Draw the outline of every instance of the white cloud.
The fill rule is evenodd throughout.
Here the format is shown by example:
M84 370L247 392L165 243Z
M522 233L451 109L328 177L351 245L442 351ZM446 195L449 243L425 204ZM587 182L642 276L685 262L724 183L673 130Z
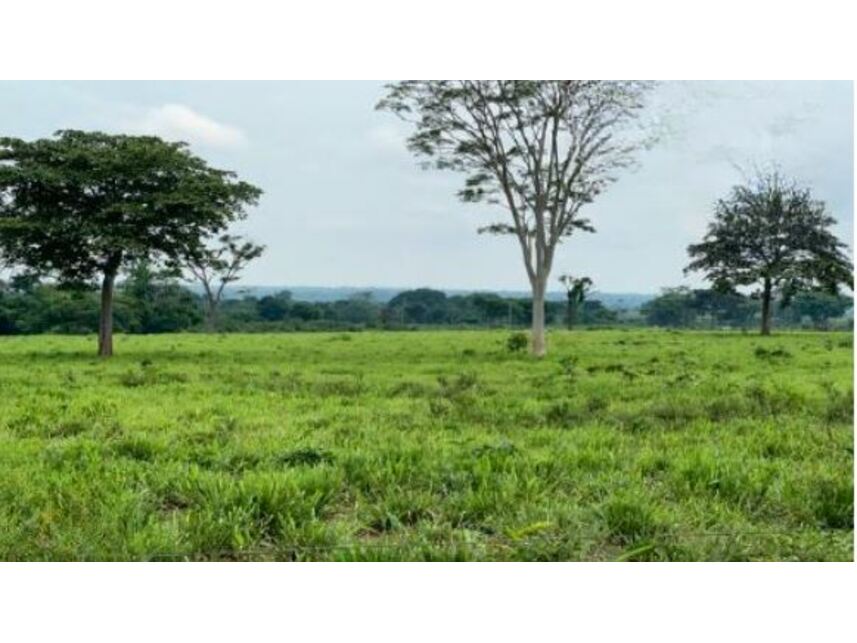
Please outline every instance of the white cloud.
M166 139L183 141L215 147L237 147L245 144L248 139L240 129L220 123L181 104L164 104L164 105L146 110L136 118L127 123L126 129L140 133L160 136Z

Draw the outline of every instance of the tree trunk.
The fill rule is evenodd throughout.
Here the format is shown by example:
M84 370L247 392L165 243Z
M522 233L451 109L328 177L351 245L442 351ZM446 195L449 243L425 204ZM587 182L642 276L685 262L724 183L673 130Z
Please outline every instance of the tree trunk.
M215 332L217 329L217 308L213 300L207 300L205 308L205 324L206 332Z
M772 287L770 278L765 277L762 296L762 308L761 331L761 335L770 335L771 331L771 309Z
M114 286L116 275L116 268L107 268L103 276L101 288L101 304L98 343L98 356L103 357L110 357L113 353L113 308Z
M545 325L545 284L537 282L533 285L532 308L532 342L531 351L534 356L541 357L546 354Z
M218 324L218 309L220 293L211 287L208 281L203 281L204 293L204 326L207 333L216 332Z

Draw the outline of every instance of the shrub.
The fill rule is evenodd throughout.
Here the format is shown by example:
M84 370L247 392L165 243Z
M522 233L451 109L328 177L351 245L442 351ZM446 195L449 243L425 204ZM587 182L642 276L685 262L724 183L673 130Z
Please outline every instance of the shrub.
M517 332L510 335L509 336L506 341L506 347L509 352L514 353L519 353L525 351L529 344L529 340L526 334L522 332Z

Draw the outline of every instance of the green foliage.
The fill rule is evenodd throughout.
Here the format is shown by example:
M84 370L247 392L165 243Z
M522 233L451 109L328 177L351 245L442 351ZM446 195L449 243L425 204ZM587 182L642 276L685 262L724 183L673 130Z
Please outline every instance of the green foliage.
M294 301L288 290L259 298L245 297L224 300L219 309L219 329L225 331L358 330L376 328L396 329L417 327L416 318L429 319L426 327L509 327L523 327L529 322L530 301L483 293L445 297L430 315L409 317L401 303L408 298L407 293L394 304L383 304L365 296L355 296L335 302ZM8 284L0 283L0 334L28 334L49 332L80 334L96 332L98 328L98 296L90 289L57 287L20 274ZM203 305L200 297L178 284L170 274L157 269L149 262L139 262L131 267L125 280L119 283L115 308L115 325L118 330L129 333L160 333L201 328ZM756 304L741 295L720 295L711 291L689 291L678 289L651 300L643 309L644 318L623 322L675 327L744 327L755 313ZM851 298L839 296L836 304L815 309L815 318L791 315L800 302L823 295L800 295L792 307L777 310L779 323L786 327L848 328L850 318L821 316L840 314L852 305ZM618 324L617 311L608 310L598 300L585 300L577 311L577 322L588 327ZM564 307L560 302L548 301L546 308L549 324L557 326L563 323Z
M508 336L506 340L506 347L509 352L516 353L523 352L527 347L529 343L529 340L526 334L522 332L517 332Z
M539 356L545 355L543 303L557 245L577 231L595 232L591 222L584 216L582 207L594 201L634 160L635 153L653 143L655 137L645 132L638 122L651 82L630 80L409 80L389 84L376 109L391 111L414 127L406 146L429 166L463 173L466 179L458 195L463 201L505 205L507 218L479 228L482 233L515 235L532 291L532 353Z
M245 216L245 208L256 203L262 190L236 179L235 174L209 167L206 162L190 153L185 143L168 143L156 137L116 135L63 129L53 137L29 142L17 138L0 137L0 254L11 264L56 277L61 283L84 284L101 277L103 314L99 350L102 355L112 354L112 300L114 281L121 270L141 261L157 261L175 270L187 256L201 253L206 239L223 231L232 222Z
M813 199L810 190L786 181L777 171L761 176L749 184L734 187L730 196L717 202L714 217L703 240L687 247L691 260L685 271L701 271L719 290L730 292L739 286L761 285L762 303L762 333L769 332L770 306L773 294L779 291L782 305L788 305L797 293L804 291L823 290L835 296L840 285L853 286L853 267L845 252L847 246L829 230L837 221L827 213L825 203Z
M113 264L116 269L130 261L155 257L174 262L185 252L198 247L201 241L243 215L245 205L254 204L262 191L244 182L237 181L232 173L212 168L189 152L185 144L165 142L155 137L118 135L66 130L49 139L30 141L0 137L0 233L0 246L7 258L40 271L56 271L57 277L70 282L89 281Z
M567 326L570 330L577 321L579 310L584 303L586 297L594 282L588 277L575 278L572 274L564 274L559 277L560 284L561 282L566 289L567 293Z
M85 337L0 337L0 560L853 560L853 355L847 334L805 332L782 335L774 345L734 332L595 331L584 333L554 332L550 339L558 359L521 361L495 348L507 337L506 331L385 333L323 334L118 336L118 357L103 363L87 357ZM785 349L791 358L756 358L753 351L763 343L766 350Z
M708 289L690 289L681 287L666 289L658 296L645 303L641 310L645 323L655 326L679 328L747 328L757 322L759 304L755 299L736 292L724 292ZM835 321L840 329L850 327L849 319L843 316L853 307L852 297L809 292L797 295L788 306L783 305L782 299L776 300L780 304L772 307L772 315L778 324L785 327L818 328L830 328Z

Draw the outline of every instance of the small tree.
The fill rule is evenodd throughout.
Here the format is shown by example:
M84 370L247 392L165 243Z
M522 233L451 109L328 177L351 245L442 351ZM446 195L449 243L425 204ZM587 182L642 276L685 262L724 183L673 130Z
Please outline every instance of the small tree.
M407 142L414 154L428 158L436 168L461 171L468 175L459 196L466 202L502 203L509 210L509 219L481 228L481 232L513 235L518 241L532 292L532 354L545 355L545 294L557 244L577 230L594 231L588 220L580 215L583 206L593 201L615 179L618 171L631 165L635 152L653 140L633 126L641 111L648 83L639 81L557 80L553 81L406 81L388 85L386 95L377 108L386 109L413 123L416 129Z
M810 190L786 180L777 171L756 177L750 184L734 187L730 196L717 202L714 217L702 242L688 246L688 252L692 260L684 272L701 271L720 291L730 291L739 286L759 285L761 302L761 335L770 335L774 292L778 292L782 306L787 306L796 293L811 290L823 290L836 294L841 283L853 288L853 266L843 250L846 246L828 230L836 220L827 214L824 203L812 198Z
M566 289L567 293L567 308L566 313L567 327L570 331L576 322L578 310L584 301L593 284L592 280L588 277L576 278L569 274L564 274L559 277L560 284L561 282Z
M114 286L119 272L135 262L146 258L174 267L184 256L195 251L207 237L224 229L230 222L245 217L245 207L255 204L262 190L236 179L233 173L209 167L206 162L190 153L184 143L170 143L152 136L130 136L67 130L57 132L54 138L31 141L0 137L0 254L12 262L57 277L61 283L90 283L99 277L101 284L98 355L112 356Z
M253 260L259 257L264 252L265 247L243 239L239 236L224 234L219 237L215 246L199 246L185 256L184 265L191 274L202 286L205 311L206 328L210 331L216 330L220 303L227 285L239 279L240 272Z

